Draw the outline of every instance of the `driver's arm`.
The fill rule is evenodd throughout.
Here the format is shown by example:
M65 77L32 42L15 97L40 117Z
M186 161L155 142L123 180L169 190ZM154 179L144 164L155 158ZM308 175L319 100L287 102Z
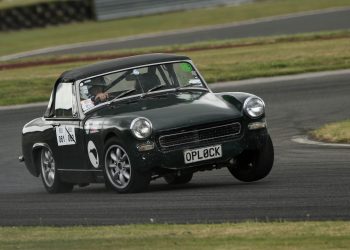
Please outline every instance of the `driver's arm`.
M102 102L104 102L109 98L109 94L106 92L102 92L97 94L96 95L91 97L92 102L96 105Z
M107 100L109 96L109 95L106 91L105 93L101 92L103 93L99 93L93 98L97 101L99 101L103 102Z

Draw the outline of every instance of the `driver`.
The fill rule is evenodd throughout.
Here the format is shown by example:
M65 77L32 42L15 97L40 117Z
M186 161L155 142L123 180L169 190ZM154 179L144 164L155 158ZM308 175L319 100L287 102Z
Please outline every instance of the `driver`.
M94 107L99 104L104 102L108 100L109 96L109 94L108 93L104 91L106 86L106 83L103 77L103 76L99 77L98 77L86 80L84 83L81 83L80 88L81 105L84 112Z
M104 102L109 98L109 94L107 92L103 92L103 86L99 85L93 85L89 90L90 98L95 105L99 104L100 103Z
M92 78L90 84L91 86L88 91L88 98L96 105L106 101L109 97L109 94L106 92L104 92L104 89L106 85L106 83L102 75L101 77Z

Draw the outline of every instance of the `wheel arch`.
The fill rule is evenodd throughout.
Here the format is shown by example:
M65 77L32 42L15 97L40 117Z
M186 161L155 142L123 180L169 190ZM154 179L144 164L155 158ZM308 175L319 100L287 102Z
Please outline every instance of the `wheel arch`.
M43 148L46 148L50 150L51 152L51 149L47 143L35 143L32 148L32 155L33 163L35 170L36 176L39 176L40 174L40 153Z
M103 139L104 145L106 145L107 141L111 139L111 138L115 138L115 139L119 138L119 137L116 131L108 131L104 137L104 141Z
M241 92L218 92L220 93L215 93L216 96L222 99L226 102L234 106L239 110L242 111L243 109L243 105L245 100L250 97L255 96L255 95L249 93Z

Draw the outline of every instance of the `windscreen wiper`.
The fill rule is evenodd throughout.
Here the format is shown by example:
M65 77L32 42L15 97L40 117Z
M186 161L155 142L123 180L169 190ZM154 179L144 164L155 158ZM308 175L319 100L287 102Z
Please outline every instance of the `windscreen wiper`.
M157 90L167 85L161 84L160 84L156 86L151 88L146 92L149 93L153 91Z
M120 98L125 96L135 91L135 89L129 89L131 90L127 90L121 93L113 99L109 102L111 102L116 101L114 100L120 99Z
M145 96L150 93L163 87L167 85L163 84L160 84L158 85L157 85L151 88L145 93L142 95Z

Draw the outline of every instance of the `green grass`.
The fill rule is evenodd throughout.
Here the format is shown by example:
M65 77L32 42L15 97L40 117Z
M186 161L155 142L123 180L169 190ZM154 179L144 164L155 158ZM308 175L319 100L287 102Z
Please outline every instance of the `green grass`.
M132 35L137 35L147 33L164 31L208 25L227 23L296 12L333 7L346 6L350 6L350 0L290 0L260 0L254 3L235 6L227 6L169 13L165 14L101 22L89 22L72 24L46 28L15 32L4 32L0 33L0 56L3 55L47 47L71 43L91 41L110 38L114 38Z
M350 222L287 222L263 223L247 222L235 224L199 224L177 225L161 225L157 224L116 226L84 227L4 227L0 228L0 245L2 250L13 249L40 250L38 249L84 249L88 250L97 249L159 249L198 249L202 250L209 249L290 249L348 249L350 245Z
M263 77L320 71L350 68L350 50L346 49L350 46L350 38L342 38L331 40L325 40L321 38L308 41L283 41L271 44L252 46L239 48L215 50L202 51L188 53L203 73L208 82L212 82L244 79L258 77Z
M16 7L20 7L22 6L34 4L44 2L54 1L52 0L0 0L0 9Z
M350 143L350 120L345 120L347 121L343 121L327 124L318 129L315 130L310 133L310 136L314 139L321 141L335 143Z
M0 91L0 99L3 101L0 101L1 104L11 105L12 104L31 103L43 101L47 101L49 97L48 95L52 89L52 79L48 78L37 78L34 83L30 81L21 79L15 80L1 80L0 82L1 88L7 91Z
M246 39L239 41L231 41L211 42L181 46L174 48L178 50L196 48L201 50L190 52L181 52L177 54L185 54L192 58L195 63L208 82L226 81L268 76L292 74L328 70L343 69L350 68L350 31L341 31L343 32L320 33L292 36L278 37L272 38ZM93 62L88 62L80 61L72 63L6 70L0 71L0 105L6 105L27 103L35 101L47 101L55 79L64 71ZM153 49L141 49L131 51L134 53L143 53L151 51L169 51L168 47ZM221 45L229 46L229 48L216 49L209 49L213 46L223 46ZM116 52L107 52L109 53L122 54L129 51Z

